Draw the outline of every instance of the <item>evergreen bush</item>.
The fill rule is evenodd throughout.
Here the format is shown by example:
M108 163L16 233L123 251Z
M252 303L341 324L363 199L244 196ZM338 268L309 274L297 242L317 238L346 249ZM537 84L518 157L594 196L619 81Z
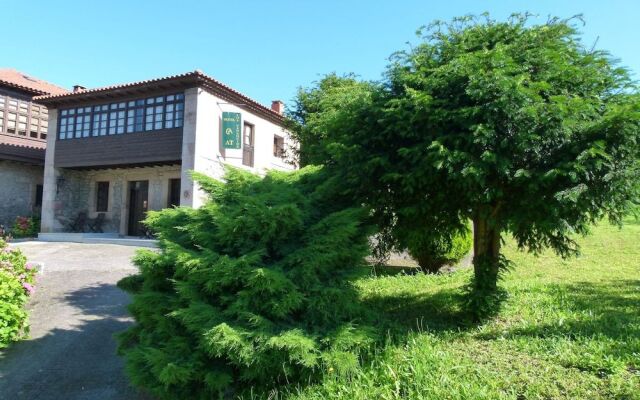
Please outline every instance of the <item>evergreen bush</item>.
M8 248L5 242L0 239L0 348L4 348L14 341L18 340L28 333L28 312L24 309L29 295L33 293L34 287L36 270L32 264L28 263L25 256L18 250L12 250Z
M473 237L469 228L460 232L453 232L447 235L438 235L432 232L428 229L421 231L411 231L406 240L409 254L416 260L423 271L430 273L437 273L443 266L455 264L462 260L471 250L473 243Z
M360 271L369 250L367 238L370 234L367 209L347 206L319 167L308 167L293 173L271 172L264 178L233 169L227 172L224 184L194 172L194 177L211 199L199 209L177 208L149 213L146 223L158 236L161 252L140 251L134 259L140 273L119 281L119 286L134 295L130 310L138 323L119 336L119 351L125 358L127 372L133 383L164 399L208 399L226 395L240 388L261 387L312 380L322 372L348 374L358 367L358 356L375 338L350 279Z

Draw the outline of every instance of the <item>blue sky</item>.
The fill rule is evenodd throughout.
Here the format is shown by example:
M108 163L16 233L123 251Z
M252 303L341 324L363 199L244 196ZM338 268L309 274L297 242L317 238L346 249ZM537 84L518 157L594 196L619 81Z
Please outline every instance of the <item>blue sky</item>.
M541 24L549 14L564 17L582 13L587 23L583 28L585 42L610 51L635 73L640 72L640 21L640 1L585 0L581 1L477 1L404 1L400 0L338 1L243 1L237 0L215 1L141 1L137 0L83 1L28 1L0 0L1 27L6 39L0 45L0 67L11 67L66 87L76 84L95 87L159 77L199 69L266 105L277 98L289 103L299 86L307 86L327 72L354 72L366 79L379 79L390 54L406 47L407 42L416 42L415 30L435 19L448 19L454 16L489 11L495 18L505 18L513 12L529 11L538 14Z

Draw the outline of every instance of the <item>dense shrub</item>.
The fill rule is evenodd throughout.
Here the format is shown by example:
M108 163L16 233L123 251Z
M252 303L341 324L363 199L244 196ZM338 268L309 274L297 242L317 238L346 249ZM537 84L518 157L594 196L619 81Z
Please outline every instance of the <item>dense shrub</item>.
M119 351L126 358L127 371L133 383L162 398L171 399L211 399L233 390L314 379L321 371L346 374L358 367L358 355L375 337L364 322L366 318L351 282L353 274L359 272L369 251L367 238L371 232L365 222L368 217L365 209L346 207L320 169L309 167L293 173L270 172L264 179L235 169L227 172L226 185L199 174L193 176L210 196L210 201L198 209L178 208L149 213L146 223L158 236L161 252L140 251L134 259L141 273L119 281L119 286L134 294L130 310L138 324L119 336Z
M39 218L33 217L29 217L17 216L12 228L11 232L12 236L16 238L29 237L33 237L37 236L40 226L40 222Z
M434 273L439 271L443 266L457 263L470 252L473 244L473 237L469 229L459 232L455 232L450 235L437 236L427 229L423 231L415 231L411 233L407 240L408 252L418 263L424 272Z
M18 250L10 250L4 241L0 240L0 348L6 347L10 342L18 340L28 333L28 314L24 307L30 294L34 291L35 275L36 271L33 265L26 262L26 257Z

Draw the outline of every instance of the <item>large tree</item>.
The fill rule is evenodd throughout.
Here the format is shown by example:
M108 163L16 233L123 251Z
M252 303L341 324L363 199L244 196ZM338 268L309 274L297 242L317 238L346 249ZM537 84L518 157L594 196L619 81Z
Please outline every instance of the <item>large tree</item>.
M618 223L638 199L640 124L640 104L637 91L626 69L618 66L608 53L584 46L575 27L577 20L550 19L542 24L533 24L528 15L516 15L502 23L486 16L457 18L448 23L437 22L419 32L423 41L409 50L395 54L382 83L357 85L350 78L337 84L334 75L326 88L320 85L306 93L322 92L314 116L306 115L299 128L304 149L306 136L323 139L309 148L328 165L334 166L349 194L372 207L386 233L398 228L404 234L425 225L437 233L462 228L470 218L474 229L474 279L471 289L474 310L480 314L491 309L497 299L499 272L507 263L500 254L503 234L511 233L521 248L536 253L549 246L564 257L578 252L573 234L587 234L590 225L606 217Z

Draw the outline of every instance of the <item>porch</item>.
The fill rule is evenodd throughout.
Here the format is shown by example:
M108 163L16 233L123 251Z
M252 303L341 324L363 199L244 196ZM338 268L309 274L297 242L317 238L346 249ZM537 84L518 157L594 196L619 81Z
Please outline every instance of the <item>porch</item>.
M181 165L170 165L100 169L85 169L55 168L55 180L48 180L53 184L45 185L45 191L41 233L39 239L45 241L66 241L82 243L100 243L137 240L144 244L149 233L142 223L148 211L161 209L180 204Z

